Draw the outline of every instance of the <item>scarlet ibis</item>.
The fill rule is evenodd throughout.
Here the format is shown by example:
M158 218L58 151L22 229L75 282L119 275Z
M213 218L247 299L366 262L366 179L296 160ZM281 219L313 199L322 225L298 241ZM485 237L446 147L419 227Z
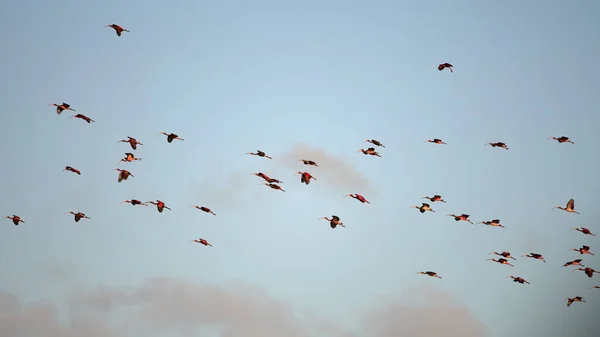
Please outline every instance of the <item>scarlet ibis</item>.
M67 166L62 170L65 171L65 170L68 171L78 174L76 175L81 175L81 172L78 170L72 167L68 166Z
M575 230L580 232L586 235L596 236L594 235L596 234L590 233L592 232L588 229L584 227L579 227L581 228L574 228L571 230Z
M148 204L152 204L156 206L159 213L162 213L164 209L171 210L170 208L166 206L164 202L160 200L156 200L156 202L152 201L145 202Z
M318 167L317 163L316 162L311 160L302 159L298 161L303 162L304 165L306 165Z
M436 278L442 279L436 272L430 271L421 271L414 274L416 275L420 274L425 275L427 275L431 277Z
M123 181L123 180L127 180L130 176L132 177L136 177L128 171L123 169L119 169L117 168L113 170L115 170L119 171L118 177L118 181L119 183Z
M202 238L201 238L194 240L190 241L190 243L199 243L205 246L211 246L212 248L212 244L211 244L206 240Z
M82 114L77 114L69 117L70 118L76 118L81 119L87 122L87 123L96 122L90 118Z
M64 110L77 111L73 109L72 109L69 104L63 102L62 104L58 104L54 103L48 105L51 106L55 106L56 108L56 113L60 115Z
M117 143L125 142L123 143L129 143L132 149L135 150L137 149L137 145L143 145L142 143L136 140L137 139L129 136L126 137L129 139L125 140L121 140Z
M373 156L382 157L375 149L376 148L371 147L367 149L361 149L357 150L357 154L358 152L362 152L365 155L369 155Z
M254 175L262 178L269 183L276 183L280 184L283 183L283 182L277 179L271 178L265 174L261 172L257 172L259 173L252 173L249 175Z
M369 201L365 199L365 197L359 194L348 194L343 197L350 197L355 199L361 202L362 203L370 203Z
M510 267L514 267L515 266L511 264L508 262L509 261L503 258L499 258L501 259L487 259L486 261L488 260L502 264L512 266Z
M547 139L550 139L558 141L558 143L568 143L575 144L568 138L570 137L563 136L559 137L551 137Z
M473 224L473 222L469 219L470 215L466 214L457 215L453 214L448 214L447 216L455 217L454 218L455 221L465 221L470 223Z
M183 141L186 139L181 138L177 135L173 133L166 134L168 133L165 132L161 132L157 134L159 134L167 136L167 142L172 144L173 140L178 140Z
M582 261L582 259L574 259L576 260L569 261L564 264L563 267L579 265L579 266L586 267L581 263Z
M492 252L487 255L492 255L492 254L496 255L501 256L504 258L508 259L509 258L515 260L516 260L511 254L510 252L503 251L501 252Z
M13 222L13 223L16 227L17 225L18 227L19 223L26 223L17 215L13 215L12 217L8 216L3 217L9 219Z
M125 200L120 203L129 203L134 206L137 205L148 206L148 205L144 203L139 200L135 199L130 199L132 200Z
M512 278L513 280L513 282L516 282L522 284L526 283L529 284L531 283L529 282L524 279L520 277L510 276L506 277L508 278Z
M307 185L310 183L311 179L316 180L318 180L309 173L307 172L300 172L300 171L296 173L301 175L301 180L300 178L301 183L303 183Z
M582 255L588 254L593 256L594 254L590 252L590 247L586 245L584 245L580 248L574 248L569 250L572 251L576 251L580 253Z
M412 206L409 208L413 208L420 209L418 210L422 213L425 213L427 211L434 212L436 211L432 209L429 204L423 202L421 206Z
M281 192L285 192L285 190L280 186L274 183L263 183L263 185L265 185L273 189L283 191Z
M567 202L566 207L557 206L553 208L563 210L570 213L580 214L579 212L575 211L575 202L573 198L572 198Z
M118 162L117 167L120 163L121 162L126 162L139 161L143 159L141 158L136 158L133 153L125 153L125 157Z
M106 25L105 28L108 27L113 28L118 36L120 37L123 31L124 32L129 32L129 30L125 29L122 27L116 24L109 24L111 25Z
M438 70L441 71L445 69L446 68L448 68L452 73L453 71L453 65L449 63L443 63L438 65Z
M191 208L195 208L200 210L204 212L212 214L216 216L216 214L209 208L202 206L198 206L194 205L196 206L190 206Z
M425 141L427 142L436 144L441 145L446 145L448 144L444 142L440 139L435 138L435 139Z
M484 144L487 145L494 147L498 147L502 148L506 150L510 150L509 149L505 143L501 142L492 142Z
M380 141L373 139L368 140L364 141L364 142L373 144L373 145L385 148L385 147Z
M318 219L323 219L329 221L330 223L330 227L335 230L336 226L346 227L345 226L342 221L341 223L339 216L334 215L333 214L331 219L330 219L327 217L322 217Z
M246 155L250 155L257 156L269 159L273 159L264 152L260 150L258 150L254 153L252 152L246 153Z
M585 268L579 268L572 270L575 271L582 271L589 277L587 278L592 278L595 272L596 273L600 273L600 271L597 271L591 268L587 267Z
M543 261L545 264L546 262L546 261L542 255L537 253L532 253L528 254L522 255L522 257L526 257L535 259Z
M567 307L569 307L575 302L586 302L581 296L577 296L573 298L568 298L566 299L567 303Z
M64 213L66 214L70 214L74 215L74 218L75 222L79 222L82 219L92 219L84 214L85 213L79 212L75 213L71 211L69 212Z
M431 197L427 196L426 196L421 199L427 199L431 201L432 202L439 202L446 203L446 201L444 201L440 195L435 195Z
M490 221L483 221L476 224L483 224L488 226L504 228L506 227L501 224L499 219L494 219Z

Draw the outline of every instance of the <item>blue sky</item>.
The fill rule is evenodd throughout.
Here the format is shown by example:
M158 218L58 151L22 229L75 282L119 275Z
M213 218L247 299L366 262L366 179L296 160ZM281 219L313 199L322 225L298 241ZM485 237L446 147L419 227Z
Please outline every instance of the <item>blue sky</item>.
M25 303L43 298L59 301L72 284L84 287L139 285L156 276L213 284L241 283L259 287L302 312L319 313L346 329L356 329L355 320L383 297L398 296L424 284L454 294L488 330L489 336L532 334L538 321L565 322L575 315L584 325L591 322L585 315L600 309L600 292L587 289L600 283L600 275L590 279L559 267L578 255L567 250L587 244L600 255L600 240L568 229L583 226L600 233L594 197L600 187L597 143L600 118L597 113L599 34L597 2L484 1L212 1L46 2L9 0L2 4L1 86L5 114L0 115L0 155L4 159L0 216L19 214L27 223L16 227L3 218L0 240L0 289L14 294ZM136 176L117 184L116 164L130 148L116 141L132 135L144 144L134 153L144 160L121 165ZM518 259L515 269L486 261L491 250L506 250L517 256L531 252L543 253L549 263ZM500 218L507 229L471 226L444 216L449 213L468 213L475 222ZM47 104L65 102L96 121L91 124L57 113ZM431 205L438 212L423 214L409 208L431 194L441 194L448 203ZM128 199L163 200L172 210L159 215L154 207L141 208L118 203ZM248 173L261 171L284 181L285 194L268 188ZM355 153L371 137L385 143L381 159ZM319 156L328 164L315 168L289 164L306 152ZM62 266L74 273L59 283L45 282L48 266ZM348 227L333 230L318 217L339 215ZM574 197L580 216L551 209ZM306 169L319 179L305 187L293 173ZM564 297L583 296L589 301L565 311ZM82 211L93 219L74 223L67 211ZM369 206L341 196L359 192L372 202ZM504 278L511 274L524 277L533 284L523 287ZM187 140L168 144L161 132L174 132ZM443 280L412 275L419 270L436 270ZM131 31L120 37L104 25L116 23ZM199 236L209 239L214 248L187 244ZM243 155L257 149L265 150L274 160ZM569 136L576 145L547 140L548 136ZM506 142L511 150L484 147L485 142ZM188 207L197 204L213 208L216 217ZM583 256L587 265L600 270L599 257ZM67 164L83 171L81 177L61 171ZM436 70L443 61L454 64L454 73ZM448 146L425 144L424 140L441 137ZM547 326L548 334L559 327Z

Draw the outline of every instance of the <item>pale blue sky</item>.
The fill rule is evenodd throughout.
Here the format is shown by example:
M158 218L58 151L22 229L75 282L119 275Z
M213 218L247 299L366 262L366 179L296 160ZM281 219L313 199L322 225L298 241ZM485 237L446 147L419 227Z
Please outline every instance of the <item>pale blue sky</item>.
M0 89L4 96L0 127L2 170L0 216L19 214L27 223L16 227L3 218L0 229L0 289L15 293L24 301L59 297L61 287L47 283L36 269L46 265L67 264L84 271L73 282L89 286L139 284L154 275L215 283L237 281L261 287L299 309L321 312L346 328L381 296L401 293L421 282L455 293L490 330L490 336L529 335L540 322L568 320L575 315L585 325L587 313L600 310L600 292L587 289L600 282L600 275L590 279L559 267L578 255L567 250L587 243L600 255L600 239L568 230L581 225L599 233L595 195L600 188L598 150L599 41L598 1L272 1L106 1L94 3L68 0L56 2L7 0L1 4L2 41ZM299 142L346 158L347 163L369 178L373 193L328 187L323 178L303 186L292 169L272 163ZM129 147L115 142L131 135L143 143L135 153L144 160L122 165L136 176L118 185L113 168ZM485 261L492 250L507 250L518 256L531 252L543 253L549 263L520 259L514 269ZM500 218L507 229L480 227L455 222L445 214L465 212L476 222ZM438 213L421 214L410 207L431 194L441 194L449 203L432 205ZM118 203L128 198L165 201L172 210L159 215L154 207L140 208ZM368 157L354 152L370 137L384 142L383 158ZM284 181L285 194L269 189L248 173L262 171ZM63 101L97 121L90 125L46 105ZM575 197L580 216L551 209ZM339 215L348 227L332 230L319 216ZM566 313L563 299L578 294L589 300ZM83 211L93 219L76 223L64 211ZM272 162L243 154L260 148L275 158ZM373 203L367 206L341 195L360 192ZM119 38L105 26L114 22L131 31ZM215 245L212 249L187 244L200 235ZM161 131L176 133L187 141L168 144ZM436 270L444 280L412 275L419 270ZM512 273L532 282L523 287L504 278ZM188 208L194 204L210 206L217 217ZM570 136L575 145L547 140L548 136ZM508 143L509 151L483 146L496 140ZM589 266L600 270L600 257L583 257ZM442 61L454 64L454 73L436 70ZM81 177L61 171L67 164L83 171ZM448 147L423 143L435 137L446 140ZM319 168L308 170L319 179Z

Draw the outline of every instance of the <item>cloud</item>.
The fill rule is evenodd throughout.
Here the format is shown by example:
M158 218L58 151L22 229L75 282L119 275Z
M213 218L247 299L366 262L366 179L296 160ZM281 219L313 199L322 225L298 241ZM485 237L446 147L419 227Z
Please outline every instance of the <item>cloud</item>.
M239 285L230 287L197 284L168 278L151 279L140 287L128 289L101 287L91 291L72 291L64 302L45 302L24 306L14 295L0 292L0 337L81 337L124 337L168 335L172 336L271 337L356 337L361 336L376 337L409 336L480 337L486 336L485 328L474 319L467 308L455 303L451 296L443 292L430 289L422 291L416 298L404 298L390 302L366 314L361 333L352 332L321 318L317 321L296 316L291 306L272 297L261 289ZM65 309L66 319L59 319L58 306ZM420 306L413 306L408 303L419 301Z
M344 157L329 153L322 149L311 147L305 144L295 144L289 152L279 155L275 160L280 164L288 168L301 171L307 170L314 174L317 179L319 179L319 183L344 193L360 193L366 196L375 194L370 180L347 162ZM312 171L298 161L301 159L313 160L320 166Z

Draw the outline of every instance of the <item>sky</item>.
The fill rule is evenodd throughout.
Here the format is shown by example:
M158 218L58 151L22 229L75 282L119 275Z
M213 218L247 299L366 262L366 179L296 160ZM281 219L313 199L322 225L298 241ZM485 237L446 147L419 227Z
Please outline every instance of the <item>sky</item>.
M385 337L396 336L495 337L519 335L586 337L600 327L593 314L600 306L600 274L590 279L561 265L582 255L568 249L587 245L600 256L600 240L569 229L582 226L600 234L595 196L600 188L598 148L600 119L597 111L599 43L598 1L485 1L277 0L55 2L6 0L0 6L1 31L0 78L4 113L0 115L1 167L0 216L19 215L26 223L15 226L6 218L0 224L0 337L56 337L192 336L213 337ZM448 213L469 213L473 222L500 219L505 229L453 221ZM119 165L135 176L119 184L115 165L129 151L143 160ZM514 268L487 261L490 251L510 251L517 259ZM96 121L88 124L66 111L59 115L47 104L64 102ZM382 141L381 158L356 153L368 138ZM252 172L263 172L282 181L285 192L268 189ZM448 203L432 203L433 212L422 214L411 207L439 193ZM131 199L164 201L171 211L119 203ZM338 215L347 227L333 230L320 217ZM574 197L579 215L553 209L564 204ZM129 135L144 143L135 151L119 141ZM584 265L600 270L600 257L583 255ZM301 183L297 171L309 171L316 179L307 186ZM169 143L159 132L173 132L186 140ZM519 257L530 252L542 253L548 263ZM342 197L347 193L362 193L372 204ZM75 222L68 211L82 211L92 219ZM567 308L564 298L582 296L586 301ZM559 144L548 137L568 135L575 144ZM129 30L119 37L106 25L115 23ZM443 279L415 275L416 271L435 270ZM199 236L208 240L213 248L188 243ZM274 159L244 155L260 148ZM216 216L191 208L191 204L211 207ZM505 142L511 150L483 146L489 142ZM451 62L454 72L436 70L438 63ZM521 276L532 284L520 285L505 277ZM314 159L320 167L303 166L299 159ZM81 176L61 170L68 165L81 170ZM448 145L425 143L432 138L442 138Z

